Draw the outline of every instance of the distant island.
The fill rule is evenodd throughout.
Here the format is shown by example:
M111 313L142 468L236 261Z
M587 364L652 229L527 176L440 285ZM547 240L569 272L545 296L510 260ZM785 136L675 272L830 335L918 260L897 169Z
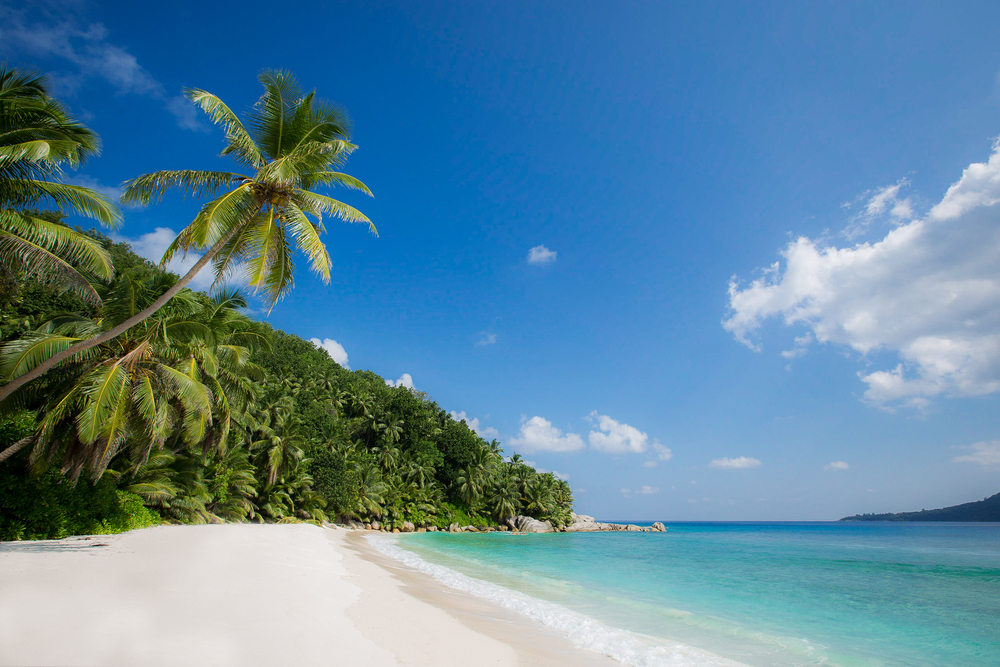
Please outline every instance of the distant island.
M889 521L964 522L1000 522L1000 492L981 501L975 501L943 508L915 512L872 514L862 514L841 518L840 521Z

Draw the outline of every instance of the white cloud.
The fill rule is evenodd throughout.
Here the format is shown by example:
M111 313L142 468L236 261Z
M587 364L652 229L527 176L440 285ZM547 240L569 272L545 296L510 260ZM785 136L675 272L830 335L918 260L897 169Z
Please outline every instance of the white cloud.
M655 440L652 445L652 450L656 453L658 461L656 460L648 460L643 462L642 466L648 468L656 467L659 460L660 461L669 461L672 457L672 450Z
M572 433L563 434L561 430L553 426L551 422L539 416L534 416L521 424L519 435L508 442L509 446L520 448L526 452L544 451L557 452L571 452L584 448L584 442L578 434Z
M153 231L135 238L122 237L117 235L111 235L117 241L128 243L135 253L151 261L155 264L159 264L170 243L175 239L176 233L170 228L158 227ZM166 266L167 270L183 277L197 262L201 258L200 254L192 252L187 254L177 253ZM214 280L214 276L211 266L205 266L188 285L192 289L206 291L210 289Z
M646 485L634 490L627 488L619 489L624 498L630 498L633 494L642 495L650 495L659 493L659 487L654 487Z
M647 449L648 435L632 426L618 422L606 415L599 415L595 410L588 415L588 419L592 422L596 421L599 431L591 431L588 437L591 447L600 451L613 454L628 453L644 453Z
M335 340L330 338L326 338L322 340L318 338L311 338L310 341L317 347L326 351L330 358L344 368L350 370L348 354L343 346Z
M720 469L741 469L754 468L760 466L761 462L755 458L742 456L735 458L730 458L726 457L713 460L709 463L709 467Z
M75 70L68 72L57 72L50 77L55 93L62 95L71 95L88 79L93 78L105 80L120 93L130 93L155 99L164 103L167 110L176 117L180 128L202 130L206 129L192 113L193 109L184 108L176 101L183 98L168 98L164 86L139 64L136 58L125 49L108 41L108 30L100 22L81 27L68 5L59 8L62 20L57 23L47 21L31 23L27 11L0 6L0 51L19 57L28 54L36 58L50 58L61 59L72 65Z
M896 224L913 219L914 213L911 198L899 198L900 189L909 185L909 181L904 177L895 184L865 192L854 201L845 205L848 209L861 202L865 202L862 210L851 218L842 235L850 240L854 240L867 232L872 223L887 214L892 222Z
M864 397L873 404L888 407L898 404L924 408L934 396L965 397L1000 391L1000 206L1000 142L996 142L987 163L972 163L926 216L906 221L909 213L883 188L867 204L874 213L887 212L899 223L880 240L840 248L801 236L783 250L784 270L777 261L743 290L735 278L729 284L730 313L722 326L755 351L760 348L753 339L765 320L779 316L786 325L803 325L818 342L845 346L862 354L891 351L900 357L895 367L858 374L868 386Z
M844 471L848 470L850 466L847 462L841 461L834 461L825 465L824 468L825 470L834 471Z
M657 456L660 461L669 461L672 457L672 450L658 442L653 442L652 449L656 452Z
M528 253L527 260L529 264L542 265L548 264L556 261L557 256L557 252L550 250L543 245L539 245L531 248Z
M409 389L414 389L413 379L409 373L403 373L402 376L395 381L389 380L385 380L386 385L393 387L405 387Z
M499 432L494 427L483 427L478 417L469 419L465 411L457 412L451 410L450 414L453 419L457 421L465 421L469 428L475 432L481 437L485 439L490 440L499 438Z
M476 343L476 346L480 346L495 345L497 337L495 333L490 333L488 334L483 334L482 338Z
M987 441L979 442L967 447L960 448L972 450L972 453L956 457L952 459L955 462L976 464L985 467L1000 467L1000 440Z

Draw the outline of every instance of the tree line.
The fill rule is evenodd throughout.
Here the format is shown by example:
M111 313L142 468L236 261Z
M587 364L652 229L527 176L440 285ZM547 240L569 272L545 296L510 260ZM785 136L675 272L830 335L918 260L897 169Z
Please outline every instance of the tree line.
M525 464L516 454L506 459L498 441L486 442L422 393L390 385L371 371L347 371L311 343L248 318L246 295L221 286L237 269L249 273L249 287L271 308L293 285L295 255L303 255L322 278L329 279L330 260L321 239L323 214L351 222L371 222L359 211L316 191L323 186L344 186L370 194L365 184L338 170L352 150L347 114L303 91L287 72L264 72L260 78L265 91L243 124L216 96L196 89L187 94L228 136L224 152L249 173L189 171L154 172L125 183L123 202L154 203L170 187L208 199L162 259L194 249L205 254L183 278L165 271L99 231L68 226L65 212L87 216L112 227L121 222L119 207L98 192L61 182L64 170L98 154L99 139L46 92L44 77L7 67L0 70L0 539L27 539L121 530L160 522L321 521L338 517L380 522L383 526L468 524L493 525L519 513L564 525L573 500L568 484ZM192 291L186 284L210 263L218 285L208 293Z

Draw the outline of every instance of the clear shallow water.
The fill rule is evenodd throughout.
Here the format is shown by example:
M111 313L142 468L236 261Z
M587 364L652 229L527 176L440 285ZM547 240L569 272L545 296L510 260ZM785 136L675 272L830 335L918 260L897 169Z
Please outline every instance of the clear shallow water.
M454 586L494 600L566 632L578 643L636 666L745 664L750 666L833 665L841 667L1000 667L1000 524L835 523L668 523L668 533L614 533L537 535L429 533L374 539L376 546Z

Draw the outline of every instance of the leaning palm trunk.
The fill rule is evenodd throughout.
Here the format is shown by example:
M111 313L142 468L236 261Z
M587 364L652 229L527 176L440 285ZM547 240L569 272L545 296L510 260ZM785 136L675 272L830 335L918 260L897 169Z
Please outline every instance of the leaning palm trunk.
M217 243L179 280L148 307L111 329L96 336L85 339L69 346L39 364L26 373L15 378L0 388L0 402L22 386L41 376L60 363L77 356L98 345L110 341L151 316L161 308L174 296L188 285L191 281L212 259L238 230L233 229ZM16 443L0 453L0 463L28 444L27 440Z
M119 335L152 315L188 284L211 261L213 265L216 285L244 265L249 269L250 281L272 307L293 285L293 255L290 240L307 256L313 269L327 283L332 262L320 237L323 213L351 222L367 222L374 233L372 222L357 209L311 190L316 186L337 184L372 195L368 187L353 177L330 169L340 166L356 147L347 141L348 121L343 112L314 98L314 93L302 94L290 73L265 71L259 78L266 90L249 115L249 130L218 97L201 90L189 90L186 95L226 130L228 145L222 153L255 170L253 177L230 172L164 171L143 175L125 184L123 202L143 205L175 187L196 195L213 195L228 187L232 188L205 205L191 224L180 232L163 257L164 265L177 252L186 253L194 248L209 248L189 272L150 306L99 336L76 342L65 338L52 356L29 368L25 367L0 388L0 402L53 367Z

